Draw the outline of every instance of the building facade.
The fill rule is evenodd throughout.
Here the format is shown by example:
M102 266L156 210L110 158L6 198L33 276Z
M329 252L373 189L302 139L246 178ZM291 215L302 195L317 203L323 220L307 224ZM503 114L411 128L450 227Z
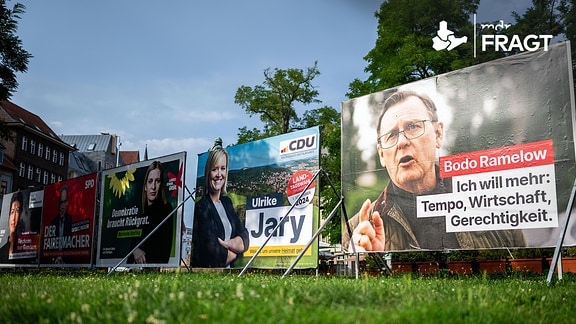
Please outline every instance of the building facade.
M39 187L67 179L69 153L75 149L63 141L40 117L21 107L8 101L0 101L0 116L12 133L13 141L2 139L0 141L4 148L2 163L2 175L0 181L0 190L3 185L2 182L6 180L6 171L13 168L11 184L7 184L6 193L33 187Z

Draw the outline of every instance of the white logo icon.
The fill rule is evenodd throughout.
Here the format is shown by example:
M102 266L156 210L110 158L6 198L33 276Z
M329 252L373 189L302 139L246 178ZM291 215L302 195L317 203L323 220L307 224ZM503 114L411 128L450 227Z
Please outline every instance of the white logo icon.
M467 42L467 36L459 37L460 38L455 37L453 32L447 29L447 22L442 20L439 24L439 30L437 31L437 35L433 39L433 48L438 51L445 49L449 51L457 47L458 46Z

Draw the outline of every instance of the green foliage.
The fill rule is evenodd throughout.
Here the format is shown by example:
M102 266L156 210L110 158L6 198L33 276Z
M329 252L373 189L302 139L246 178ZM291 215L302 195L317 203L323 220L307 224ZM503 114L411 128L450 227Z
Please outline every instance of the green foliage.
M477 260L479 252L478 250L456 250L454 251L450 251L447 255L446 257L447 261L472 261Z
M31 274L4 272L0 274L1 300L0 315L4 323L114 323L194 323L199 322L218 323L357 323L361 322L458 323L548 322L565 323L574 322L571 300L576 299L576 277L568 274L554 285L547 286L543 277L534 278L522 276L490 278L478 276L446 278L401 276L389 277L363 277L357 280L345 277L295 275L282 279L278 276L249 273L240 278L233 274L202 273L119 273L106 277L105 272L89 273L37 273Z
M512 255L516 258L540 258L551 257L553 254L554 249L548 248L528 248L524 249L520 249L512 251Z
M369 75L366 81L355 79L350 83L348 97L353 98L473 65L517 53L517 52L476 51L476 57L474 57L474 44L470 41L450 51L435 51L432 46L432 39L437 34L439 20L448 22L448 28L456 35L473 35L474 27L469 18L476 12L480 0L390 0L383 2L376 16L378 20L378 36L375 46L364 58L368 63L365 70ZM556 36L566 31L567 39L572 39L576 33L576 16L574 8L574 0L532 0L533 5L524 14L512 13L516 21L508 30L483 29L475 29L479 38L481 34L494 33L509 35L517 34L522 38L529 34L548 34Z
M478 260L501 260L505 259L509 257L509 253L507 250L493 249L489 249L485 250L479 250L478 253Z
M576 257L576 247L567 247L565 251L565 255L568 257Z
M508 29L514 34L520 35L522 38L530 34L543 35L547 34L556 36L564 32L564 25L561 19L561 15L555 6L559 3L558 0L532 0L533 6L527 9L525 13L521 14L513 11L512 15L516 21L516 23ZM560 1L561 6L564 1Z
M320 185L320 206L323 218L327 218L330 212L334 211L340 199L341 185L341 167L340 158L341 152L340 129L340 114L332 107L325 106L318 109L311 110L305 112L301 120L301 128L307 128L312 127L317 125L321 125L321 159L320 163L322 168L330 179L321 178ZM321 234L328 239L331 244L336 244L341 242L341 215L338 209Z
M561 20L564 27L564 33L567 39L574 40L576 37L576 9L574 0L561 0L557 8L559 12L559 17ZM572 54L576 55L574 51L576 44L572 42Z
M18 26L16 20L21 18L20 15L24 13L26 8L23 4L17 3L10 10L7 6L5 0L0 0L0 100L6 100L10 98L12 93L17 90L18 84L16 77L16 72L26 72L28 63L32 55L22 48L22 41L18 38L16 34Z
M237 143L238 144L242 144L262 139L267 137L258 129L254 128L252 130L248 130L247 127L243 126L245 127L239 128L239 131Z
M316 99L318 92L312 84L313 79L320 74L315 61L314 66L305 70L293 68L284 70L276 68L272 71L269 68L264 71L264 80L263 85L258 85L253 87L245 86L241 86L237 91L235 95L235 103L241 106L250 116L258 115L264 126L264 130L261 132L255 129L250 132L244 128L240 129L241 133L239 137L246 138L257 136L264 136L258 139L274 136L287 133L299 127L300 118L297 114L294 105L300 103L305 105L313 103L320 103L320 100Z
M394 253L392 257L393 261L410 262L437 262L442 260L442 252L436 251L410 251L406 252L402 252Z
M16 34L18 26L17 21L25 11L26 7L22 4L16 3L10 10L7 6L5 0L0 0L0 101L9 99L18 86L16 75L17 72L26 72L29 60L33 56L22 48L22 41L18 38ZM14 141L13 134L7 126L4 120L0 119L0 138L5 139L10 141Z
M450 51L435 51L432 46L432 39L437 33L439 21L444 20L448 22L448 28L457 35L473 30L473 26L469 20L471 14L475 12L478 6L479 0L390 0L383 2L376 16L378 20L378 36L375 46L364 58L368 63L365 70L369 75L367 81L354 80L350 85L347 96L351 98L367 94L454 70L480 62L480 60L471 60L473 49L473 45L469 42Z
M331 181L320 181L320 206L325 218L333 210L339 201L340 183L340 113L332 107L327 106L305 111L302 116L298 116L293 105L298 102L302 104L321 103L317 98L318 92L312 84L313 79L320 74L316 63L305 71L300 69L274 69L274 74L269 68L264 71L264 83L255 87L241 86L237 91L235 97L235 103L241 106L250 116L259 115L261 120L264 124L264 129L260 130L256 128L250 130L245 127L239 129L237 145L290 132L294 130L320 126L321 132L320 144L321 150L321 166ZM327 225L323 233L324 237L329 237L330 243L339 243L341 238L340 217L337 213Z

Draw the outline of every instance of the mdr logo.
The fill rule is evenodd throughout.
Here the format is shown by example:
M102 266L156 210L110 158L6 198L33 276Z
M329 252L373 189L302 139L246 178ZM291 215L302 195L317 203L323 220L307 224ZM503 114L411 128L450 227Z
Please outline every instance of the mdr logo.
M553 35L540 35L530 34L523 37L519 35L506 35L498 32L505 31L513 25L507 23L503 20L500 20L496 23L482 23L478 24L476 21L476 14L473 15L474 27L474 34L473 38L474 46L474 57L476 57L476 49L480 48L482 52L492 51L496 52L501 51L507 52L516 50L521 51L535 51L541 49L547 51ZM462 44L467 43L469 37L460 35L455 35L454 32L448 29L446 21L441 21L436 35L433 39L433 48L438 51L443 50L451 50ZM487 30L494 32L486 34L482 32ZM476 46L479 40L481 46ZM480 34L480 39L476 36Z

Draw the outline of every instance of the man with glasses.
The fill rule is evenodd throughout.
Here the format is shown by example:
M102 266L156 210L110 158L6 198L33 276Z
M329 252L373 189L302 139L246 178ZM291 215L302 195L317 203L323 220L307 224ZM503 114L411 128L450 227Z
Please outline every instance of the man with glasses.
M369 199L364 202L359 213L350 219L349 224L353 232L351 240L346 230L343 234L343 242L350 252L354 243L356 251L396 251L416 249L424 249L435 250L464 248L468 249L513 246L525 246L524 239L521 232L509 231L501 231L489 233L447 233L445 229L445 217L416 217L416 196L448 193L452 192L451 178L439 178L439 168L436 164L436 152L441 146L444 133L444 125L438 118L436 106L429 97L410 91L401 91L393 94L385 101L377 123L377 151L380 162L389 174L390 181L377 200L372 203Z

